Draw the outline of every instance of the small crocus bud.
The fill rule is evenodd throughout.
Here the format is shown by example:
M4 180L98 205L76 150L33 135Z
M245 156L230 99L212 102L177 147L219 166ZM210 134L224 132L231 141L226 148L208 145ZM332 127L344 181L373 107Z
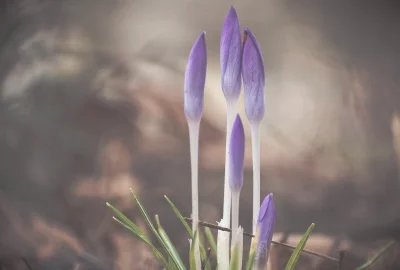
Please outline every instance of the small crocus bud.
M237 100L240 94L241 86L241 69L242 47L240 26L237 14L235 8L231 7L225 19L223 26L221 35L220 50L221 76L221 84L224 95L228 102L231 101Z
M259 123L263 118L265 110L265 96L264 92L265 80L265 74L262 54L257 40L256 38L249 28L245 28L245 38L243 47L242 64L242 73L244 89L244 95L245 111L250 123Z
M237 115L233 125L232 130L229 147L230 177L229 180L230 188L232 192L240 192L243 184L243 174L244 160L245 142L245 138L243 125L241 119L239 115Z
M258 219L257 224L256 243L257 241L256 262L257 265L265 265L267 262L274 229L276 217L276 213L274 205L273 196L272 192L266 196L261 205Z
M184 109L186 117L189 121L198 121L202 118L203 108L204 91L206 74L207 62L207 52L205 40L205 32L202 32L194 44L191 50L186 68L185 76L184 91Z

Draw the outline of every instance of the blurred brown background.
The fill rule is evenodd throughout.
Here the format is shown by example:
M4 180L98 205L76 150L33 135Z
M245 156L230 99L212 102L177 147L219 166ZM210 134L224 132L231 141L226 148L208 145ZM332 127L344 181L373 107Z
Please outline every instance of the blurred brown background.
M315 241L323 245L316 250L324 254L331 248L322 239L344 239L357 264L370 255L376 241L400 237L400 174L400 6L398 1L292 0L213 1L209 0L1 0L0 10L0 269L27 269L26 260L32 269L157 269L149 252L135 239L113 222L104 202L110 201L141 223L129 192L131 186L141 197L151 214L159 213L166 229L183 253L188 247L187 236L162 197L166 193L186 215L190 215L190 170L188 133L183 111L183 74L189 49L199 32L206 30L209 59L206 89L205 111L200 134L200 218L213 223L221 218L225 136L225 102L220 88L219 53L219 38L221 26L230 5L235 4L242 24L253 29L262 47L267 73L267 109L262 128L262 193L274 192L278 210L277 233L302 233L312 221L317 224ZM241 224L249 231L251 223L251 150L249 145L246 154L245 182L241 198ZM325 269L319 264L312 264L314 268ZM238 108L244 113L242 102Z

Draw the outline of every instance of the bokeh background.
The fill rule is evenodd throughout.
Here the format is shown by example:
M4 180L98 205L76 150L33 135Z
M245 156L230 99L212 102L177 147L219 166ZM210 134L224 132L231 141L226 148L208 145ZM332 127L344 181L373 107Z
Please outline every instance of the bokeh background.
M190 216L190 169L188 131L183 112L183 75L189 50L200 31L206 30L209 60L205 96L205 111L200 133L200 216L204 221L214 222L220 219L222 211L225 134L225 102L220 87L219 52L220 30L226 14L232 3L237 8L241 25L250 27L258 38L264 55L267 77L266 93L267 107L262 127L262 193L273 192L278 212L277 233L301 233L314 221L320 253L328 253L331 238L346 241L349 254L356 253L357 263L371 255L369 247L379 240L400 238L400 6L398 1L290 0L215 1L211 0L0 0L0 261L2 269L158 269L150 252L134 238L112 221L112 214L104 204L109 200L144 227L129 192L133 188L152 214L159 213L166 230L184 254L188 246L187 236L162 197L167 194L186 216ZM246 121L247 144L245 182L241 198L240 222L248 232L251 225L251 152L248 125ZM315 269L329 269L317 264ZM244 112L242 101L238 110Z

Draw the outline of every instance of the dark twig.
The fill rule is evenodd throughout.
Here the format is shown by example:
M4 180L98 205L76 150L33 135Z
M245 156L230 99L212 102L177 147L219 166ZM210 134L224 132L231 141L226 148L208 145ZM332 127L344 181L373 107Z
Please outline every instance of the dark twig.
M223 231L231 232L231 229L230 229L213 224L201 221L199 221L199 225L206 227ZM303 250L303 252L314 256L333 261L337 263L340 261L336 258L329 256L310 251L306 250ZM295 250L293 249L297 248L288 244L283 243L272 240L272 244L273 243L277 245L283 246L287 248ZM251 237L255 237L251 233L243 232L243 236L244 235ZM187 217L184 217L185 220L189 222L192 222L192 219Z

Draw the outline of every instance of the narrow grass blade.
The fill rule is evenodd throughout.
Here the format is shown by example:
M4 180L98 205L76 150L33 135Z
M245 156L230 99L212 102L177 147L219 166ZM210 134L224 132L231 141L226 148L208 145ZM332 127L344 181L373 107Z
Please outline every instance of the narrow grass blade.
M189 253L190 270L197 270L199 269L196 269L195 254L194 255L195 250L194 248L196 241L197 237L197 231L195 231L193 236L192 239L188 240L190 241L190 255Z
M217 252L217 246L213 235L210 229L211 228L205 227L204 230L206 237L211 248L211 250L216 256Z
M131 192L140 210L143 217L153 233L156 237L159 242L163 248L168 254L169 257L174 258L172 253L171 250L169 250L166 244L156 229L153 223L150 219L143 205L138 197L133 191L131 188ZM178 267L179 270L186 270L183 268L179 268L179 264L174 259L175 266Z
M116 208L114 206L107 202L106 204L116 215L120 220L121 221L129 227L131 227L135 232L141 239L146 239L149 243L149 240L147 236L142 232L141 231L137 225L132 222L132 221Z
M139 227L130 220L121 212L109 203L105 203L118 217L119 218L113 217L113 219L136 236L143 242L149 246L153 253L160 262L164 265L168 265L167 261L166 260L162 254L156 249L147 236L141 231Z
M139 237L137 233L131 228L125 224L120 220L117 218L113 217L113 219L125 228L133 233L140 238L143 242L149 246L153 253L156 257L162 264L163 265L168 265L168 264L163 255L153 246L151 242L148 242L148 241L144 239Z
M174 211L176 215L184 226L187 231L192 239L193 236L193 233L191 228L188 223L187 223L182 215L178 209L170 199L165 195L164 196L165 198L171 207L173 211Z
M309 237L315 225L313 222L302 237L300 241L297 245L288 262L285 268L285 270L294 270L301 253L304 248Z
M177 268L174 264L173 260L170 256L168 259L169 266L168 264L167 270L177 270Z
M158 231L161 237L165 243L167 247L170 251L171 252L173 261L176 262L177 265L179 269L186 269L174 245L173 245L164 229L162 227L160 223L158 215L155 216Z
M210 264L211 251L212 251L210 247L207 250L206 254L206 258L204 264L202 268L202 270L211 270L211 262Z
M391 241L378 251L372 258L362 265L357 268L356 270L363 270L367 268L376 262L378 258L392 246L395 242L396 241Z
M165 195L164 196L164 197L176 215L183 225L190 236L191 238L193 237L193 233L191 228L178 209L172 201ZM206 259L206 251L204 246L200 240L200 249L201 257L203 261Z

